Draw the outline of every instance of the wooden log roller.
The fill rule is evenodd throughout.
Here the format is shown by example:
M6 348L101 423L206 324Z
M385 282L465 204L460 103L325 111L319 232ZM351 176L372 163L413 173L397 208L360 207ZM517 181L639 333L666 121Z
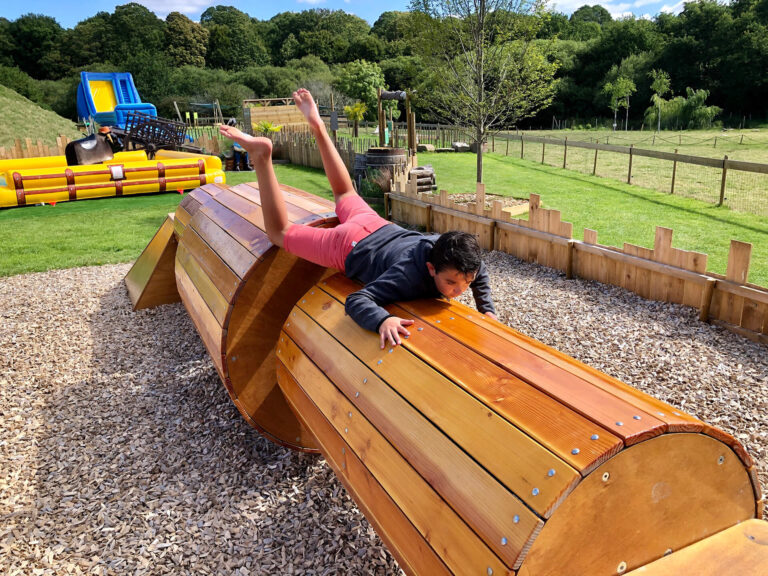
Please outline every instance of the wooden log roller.
M407 574L499 575L730 574L768 574L768 523L761 521L763 502L752 459L739 442L727 434L462 305L429 299L389 306L395 315L416 319L403 346L380 350L378 336L361 328L343 312L345 298L361 286L347 278L301 262L269 245L259 227L258 192L251 186L207 186L192 192L176 213L175 279L182 299L238 408L255 427L275 441L300 449L319 449ZM286 189L294 220L333 226L327 202ZM162 258L142 255L135 267L159 269ZM136 301L153 282L146 282Z

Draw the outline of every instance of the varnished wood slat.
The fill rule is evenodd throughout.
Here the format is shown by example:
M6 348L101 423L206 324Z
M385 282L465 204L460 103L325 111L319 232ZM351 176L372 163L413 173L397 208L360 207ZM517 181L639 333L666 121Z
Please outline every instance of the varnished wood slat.
M291 372L298 383L336 430L337 434L341 434L352 450L438 554L455 575L468 575L484 574L489 567L494 574L504 574L506 566L472 531L452 509L403 458L359 413L344 397L327 378L318 372L314 373L310 380L303 378L306 374ZM318 403L328 401L326 406Z
M589 471L622 449L623 445L620 438L527 383L521 380L502 367L489 362L481 355L458 340L427 323L418 322L410 328L411 336L402 345L457 383L472 395L583 474ZM322 287L342 301L355 285L339 274L326 279ZM367 342L375 355L379 338L368 337ZM408 316L403 309L393 305L390 310L403 316Z
M285 202L286 209L289 222L293 223L300 222L309 225L322 225L319 221L324 220L323 213L327 212L324 207L304 197L297 196L282 190L283 186L281 186L281 193ZM253 205L261 206L260 191L252 184L240 184L230 188L231 192L242 197ZM238 210L238 213L250 219L246 212ZM220 199L230 205L231 205L226 196Z
M673 553L654 562L631 572L626 576L678 576L684 574L693 574L699 576L747 575L752 574L756 576L768 574L768 522L754 519L748 520Z
M174 269L175 254L177 246L173 225L174 221L174 216L170 213L151 240L134 263L125 278L125 283L134 310L147 308L180 301L180 297L176 285Z
M278 363L277 375L279 383L295 413L299 414L304 424L317 438L324 456L338 477L402 568L410 576L422 575L451 576L449 570L391 498L375 479L307 396L284 365Z
M299 310L285 329L294 333L295 342L289 332L282 334L278 348L278 357L298 378L315 402L325 413L334 403L319 400L320 390L315 389L314 382L325 375L368 422L399 451L414 469L427 481L509 566L515 567L543 523L517 498L473 460L428 420L346 351L342 351L337 343ZM336 358L334 363L329 356L318 357L317 352L325 349ZM518 473L526 464L520 463ZM572 470L572 479L578 475Z
M206 216L220 228L225 231L247 249L252 255L259 257L273 246L269 240L265 232L240 216L212 200L207 200L192 220L194 226L195 219L200 215Z
M244 278L259 259L217 223L210 219L203 211L199 211L192 219L190 228L194 230L206 244L212 248L219 256L235 273L239 278ZM264 246L270 245L265 234L261 239Z
M749 476L739 460L727 446L710 437L698 434L679 433L660 436L628 448L596 470L577 487L550 519L534 543L517 576L560 576L564 574L616 574L622 561L630 571L661 557L667 549L677 550L754 516L755 502Z
M223 334L220 326L184 269L177 262L176 271L176 279L178 288L182 301L198 332L217 370L222 381L226 381L223 367L224 363L222 351L223 347Z
M183 243L178 246L176 257L177 265L182 267L190 280L194 285L220 326L223 326L230 306L226 299L218 290L215 285L191 254Z
M656 417L601 389L596 387L573 375L560 369L538 356L499 337L491 332L484 330L465 318L451 313L444 308L435 305L434 301L425 300L400 304L405 310L433 325L442 327L450 325L450 333L461 339L463 343L532 385L619 437L628 445L659 435L665 431L666 425Z
M447 303L435 300L428 302L419 302L419 309L425 309L439 319L459 315L479 326L498 335L511 343L533 354L587 382L617 397L645 413L649 413L665 423L669 431L682 432L697 432L702 431L705 423L676 408L638 390L573 358L511 328L499 322L494 322L475 310L456 302Z
M222 192L214 199L234 212L238 214L259 228L265 231L265 228L260 200L255 202L236 192L234 188L229 190ZM309 211L286 202L285 207L289 223L311 219L315 214Z
M219 291L223 295L227 302L231 304L238 288L242 281L235 273L222 259L196 232L193 228L187 228L182 242Z
M517 456L537 469L529 482L546 475L553 466L551 459L543 457L539 444L582 473L619 451L623 445L618 439L606 433L595 441L588 439L595 430L602 430L535 389L505 374L502 378L502 389L485 390L478 381L465 390L420 359L418 349L431 344L433 334L427 325L415 325L404 349L380 350L378 336L363 329L345 316L343 305L325 293L319 292L315 296L309 295L298 305L383 379L397 387L400 393L443 430L449 430L452 437L461 438L466 450L476 455L486 467L503 476L514 472L514 461ZM461 356L464 350L448 338L448 354ZM473 423L483 417L487 420L481 429ZM580 441L581 448L574 453L575 441ZM548 487L549 497L557 497ZM513 479L505 478L505 482L513 483ZM413 344L418 338L425 342ZM427 333L417 331L421 326Z
M191 215L182 207L178 205L175 215L176 220L183 226L186 228L189 224L190 218L191 220Z

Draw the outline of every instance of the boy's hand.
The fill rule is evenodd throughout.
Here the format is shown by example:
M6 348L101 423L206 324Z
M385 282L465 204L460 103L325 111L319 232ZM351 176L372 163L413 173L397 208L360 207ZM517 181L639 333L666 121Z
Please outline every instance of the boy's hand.
M498 318L495 313L488 311L490 312L485 312L485 315L495 320L498 320Z
M380 346L383 350L388 341L393 347L401 344L400 333L406 337L410 336L410 332L404 327L414 324L414 320L403 319L393 316L386 319L379 327L380 341Z

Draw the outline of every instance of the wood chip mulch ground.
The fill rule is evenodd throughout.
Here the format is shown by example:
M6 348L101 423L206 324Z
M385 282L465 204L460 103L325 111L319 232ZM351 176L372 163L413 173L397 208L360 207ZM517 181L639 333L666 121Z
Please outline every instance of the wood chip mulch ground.
M243 421L229 399L190 320L180 304L132 313L122 280L129 265L111 265L0 278L0 575L127 574L399 575L398 566L321 458L290 452L263 439ZM501 319L517 329L722 428L740 439L756 459L764 492L768 486L768 354L765 347L699 321L695 310L643 300L617 288L565 278L557 273L495 252L487 256Z

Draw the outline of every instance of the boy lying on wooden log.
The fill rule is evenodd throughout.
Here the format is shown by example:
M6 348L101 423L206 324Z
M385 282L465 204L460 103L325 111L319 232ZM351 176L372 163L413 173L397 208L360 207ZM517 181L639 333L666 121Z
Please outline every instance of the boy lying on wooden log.
M362 327L379 333L381 349L388 343L394 347L402 342L399 336L409 337L408 327L414 321L393 316L383 306L394 302L433 297L456 298L468 288L472 290L478 310L496 319L487 271L481 260L481 250L474 235L455 231L429 236L401 228L379 216L356 192L348 172L329 136L311 94L305 88L293 93L294 102L304 115L317 142L326 174L333 192L340 224L334 228L317 228L289 223L285 204L271 163L272 143L270 139L250 136L231 126L221 125L220 134L238 143L248 152L259 182L265 228L271 242L289 252L319 265L335 268L364 283L366 287L346 298L346 312Z

